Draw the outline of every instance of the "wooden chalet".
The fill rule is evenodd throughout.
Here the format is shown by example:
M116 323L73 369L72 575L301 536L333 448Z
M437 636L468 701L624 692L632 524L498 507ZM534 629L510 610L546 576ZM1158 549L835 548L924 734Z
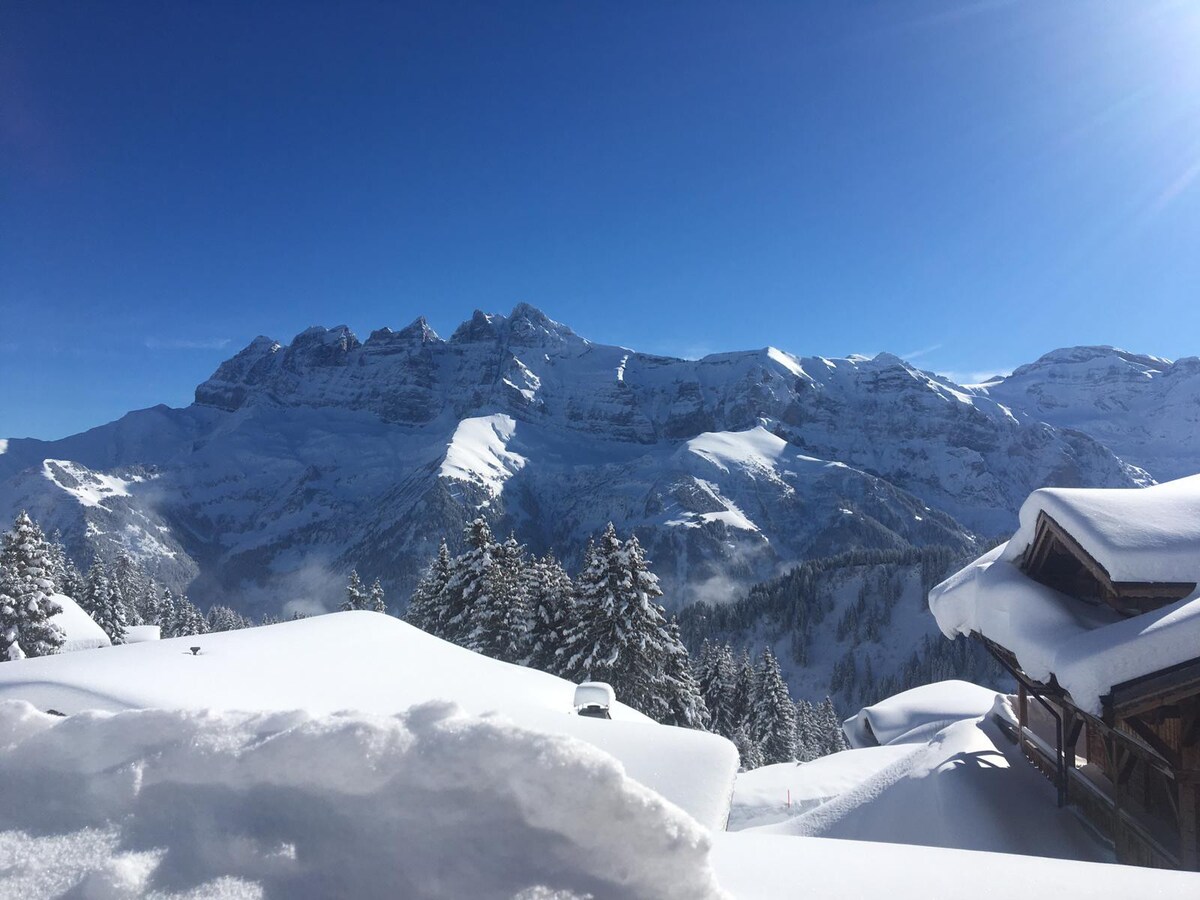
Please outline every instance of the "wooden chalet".
M1113 842L1119 863L1200 871L1200 643L1196 647L1196 658L1161 668L1112 686L1101 699L1100 715L1080 707L1054 674L1039 681L1024 672L1014 650L978 631L972 633L1017 680L1016 726L1009 729L1025 756L1056 783L1060 805L1076 806L1101 834ZM1014 562L1028 578L1065 595L1062 602L1107 607L1126 618L1143 615L1185 598L1196 590L1196 582L1115 581L1080 541L1043 509L1037 516L1033 539Z

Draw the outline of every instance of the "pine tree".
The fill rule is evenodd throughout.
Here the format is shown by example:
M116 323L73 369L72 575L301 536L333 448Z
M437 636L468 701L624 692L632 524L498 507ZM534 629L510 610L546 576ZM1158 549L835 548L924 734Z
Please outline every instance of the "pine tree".
M496 580L493 570L500 550L485 519L478 517L466 527L464 535L465 552L454 559L451 575L443 592L445 599L439 618L439 637L471 649L477 649L478 630L475 619L479 609L491 603L487 593L494 587Z
M749 735L752 729L751 721L755 704L755 671L748 650L744 648L736 668L730 704L730 726L735 732L739 728L744 728Z
M93 617L109 637L113 645L123 644L125 640L125 632L128 625L128 610L118 582L112 578L108 578L106 584L106 591L98 600L97 610Z
M387 609L384 589L378 577L374 579L367 595L366 609L380 613L387 613Z
M740 768L744 771L750 771L763 765L763 760L761 752L757 744L751 736L745 725L739 725L730 739L738 750L740 762Z
M771 764L796 760L797 749L795 708L775 657L768 646L764 650L761 662L756 673L755 700L751 732L762 753L764 764Z
M253 627L254 623L230 608L222 605L215 605L210 608L206 620L208 633L230 631Z
M827 696L815 710L815 715L817 730L821 737L821 755L827 755L849 749L849 745L842 730L842 724L830 697Z
M113 590L124 611L127 625L143 624L138 609L144 596L149 589L150 582L130 554L123 547L118 553L113 565L110 578Z
M565 632L575 615L575 585L558 560L548 553L543 558L532 560L526 569L526 588L530 609L529 652L526 665L558 675L560 663L557 651L562 646Z
M62 568L62 573L57 588L58 592L78 602L86 590L86 580L72 559L64 554Z
M446 589L454 570L454 561L451 556L444 538L440 544L437 555L431 563L410 598L404 617L405 621L429 633L444 638L447 604Z
M663 670L658 689L659 702L662 712L655 717L660 723L703 730L709 729L709 712L690 664L689 654L680 637L677 623L672 619L667 625L667 639L664 644Z
M479 570L480 583L475 590L471 610L470 629L467 635L465 646L496 659L517 664L527 657L529 622L528 605L523 574L525 562L525 549L511 535L504 543L491 549L491 564Z
M161 597L157 600L154 620L146 619L148 624L157 624L160 628L160 634L162 638L172 637L171 629L176 617L177 599L169 589L164 589Z
M356 569L352 569L346 589L346 597L339 607L339 612L363 610L367 608L367 597Z
M168 589L160 596L160 587L153 582L149 582L145 591L135 602L137 616L141 623L147 625L162 625L165 611L169 609L173 601Z
M739 724L734 708L735 685L737 674L730 645L711 644L705 639L696 672L697 682L709 715L708 729L731 740Z
M96 557L87 572L85 578L85 588L81 597L77 598L79 604L94 620L98 619L102 605L105 601L110 591L107 568L99 557Z
M814 706L807 700L801 697L796 703L797 741L797 759L803 762L812 761L820 756L825 742L817 723Z
M662 607L656 602L662 593L635 536L622 545L611 522L597 543L590 546L587 560L577 582L578 598L575 622L567 629L560 653L563 676L576 681L592 680L607 682L614 688L617 699L653 717L676 705L680 716L688 717L683 711L686 698L671 695L687 667L686 651L668 625Z
M12 530L5 535L0 553L0 661L53 654L62 646L66 635L50 618L62 610L60 605L52 599L54 588L52 551L41 530L23 510L16 518Z
M206 634L209 630L205 618L198 608L191 603L186 596L182 594L172 601L169 618L163 626L164 637L177 637Z

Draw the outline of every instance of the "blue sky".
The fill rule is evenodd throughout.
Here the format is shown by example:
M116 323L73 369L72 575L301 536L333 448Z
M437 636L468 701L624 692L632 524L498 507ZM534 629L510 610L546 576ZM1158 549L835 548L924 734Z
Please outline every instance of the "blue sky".
M1172 357L1200 353L1200 4L1179 2L994 2L552 3L68 3L10 0L0 10L0 434L57 438L157 402L182 405L219 362L261 332L284 341L311 324L401 327L421 313L446 335L476 307L499 312L527 300L594 340L684 356L773 344L803 355L893 352L960 377L1005 370L1059 346L1099 342Z

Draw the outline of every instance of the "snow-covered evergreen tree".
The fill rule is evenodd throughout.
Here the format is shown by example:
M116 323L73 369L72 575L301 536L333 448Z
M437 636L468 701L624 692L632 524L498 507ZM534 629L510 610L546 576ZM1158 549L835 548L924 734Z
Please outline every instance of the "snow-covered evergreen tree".
M764 650L755 678L754 707L751 722L751 734L760 748L765 765L795 760L797 751L795 708L787 686L783 679L778 662L768 645Z
M554 674L560 674L560 661L557 652L563 644L564 634L575 615L575 585L558 560L548 552L543 558L531 560L526 569L526 587L530 610L529 650L527 665Z
M356 569L352 569L346 589L346 596L339 607L339 611L353 611L366 609L368 598Z
M438 552L418 584L409 601L404 617L405 621L431 634L441 637L446 635L447 605L446 589L454 570L454 561L450 554L444 538L440 544Z
M658 689L658 699L663 712L654 717L664 724L697 729L709 729L709 712L690 664L689 654L680 637L677 623L672 619L667 625L667 639L664 644L663 668Z
M443 592L443 608L439 615L439 636L470 649L478 649L478 627L475 619L478 610L491 602L486 593L493 588L497 580L493 571L500 549L486 520L479 516L466 527L464 535L465 551L454 560L450 577Z
M125 630L128 625L128 614L123 595L111 572L101 559L97 558L88 572L84 597L80 605L104 631L114 645L123 643L125 638Z
M382 613L386 613L387 609L384 589L379 578L376 577L368 590L365 608L371 611Z
M676 633L668 626L663 609L656 601L663 594L635 536L622 544L611 522L599 540L592 545L577 583L578 600L575 620L566 632L560 654L563 675L575 681L594 680L610 683L619 700L651 716L662 715L674 705L683 718L690 716L683 710L690 699L674 694L687 668L687 657Z
M744 771L750 771L761 766L763 762L762 754L757 744L749 733L748 728L744 725L739 725L730 739L738 750L740 763L740 768Z
M16 517L12 530L5 534L0 552L0 661L53 654L58 651L65 639L64 633L50 618L62 609L51 597L55 589L52 550L41 530L23 510Z
M142 624L139 611L145 595L149 590L151 582L128 551L123 548L117 554L110 571L110 579L114 590L124 608L128 626Z
M849 749L849 745L843 732L841 720L832 702L831 698L827 696L815 709L815 717L817 729L821 737L821 755L827 755Z
M734 705L737 673L731 647L727 644L712 644L705 639L696 669L697 682L709 715L708 730L731 739L741 723L735 714Z
M476 569L465 567L463 571L477 571L478 584L471 586L470 620L464 646L494 658L513 663L522 662L527 656L529 620L528 605L523 574L525 563L525 549L511 535L503 544L491 547L488 553L491 562Z
M205 634L209 631L206 619L196 606L191 603L186 596L181 594L173 599L170 609L169 618L163 625L163 637L176 637Z
M751 722L755 704L755 670L748 651L744 647L736 667L730 703L730 721L735 731L739 727L744 727L749 735L752 729Z
M814 706L807 700L802 698L796 701L795 708L797 731L797 746L796 757L799 761L806 762L818 758L821 754L825 742L817 723Z
M230 608L222 605L215 605L210 608L206 620L207 632L222 632L254 627L254 623Z

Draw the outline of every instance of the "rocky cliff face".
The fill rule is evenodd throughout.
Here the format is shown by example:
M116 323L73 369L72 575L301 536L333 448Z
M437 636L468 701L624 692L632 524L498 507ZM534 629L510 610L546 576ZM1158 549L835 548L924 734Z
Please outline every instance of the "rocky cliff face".
M444 341L421 319L398 332L380 328L363 343L345 327L309 329L285 345L261 336L219 367L184 411L156 407L60 442L12 441L0 459L0 514L22 505L55 504L56 520L100 514L45 473L44 459L66 460L101 477L152 466L155 478L128 482L120 499L100 497L98 507L127 509L121 525L63 528L81 560L124 543L173 560L176 581L203 602L226 602L246 610L331 601L351 565L404 596L442 534L455 540L462 523L480 508L537 550L553 549L574 564L587 538L610 520L643 537L675 603L719 598L802 558L854 548L895 549L942 544L961 549L1010 527L1026 493L1044 484L1136 485L1148 477L1082 431L1060 428L1018 407L996 386L969 390L917 370L894 356L800 359L773 348L680 361L592 343L523 304L508 316L476 314Z

